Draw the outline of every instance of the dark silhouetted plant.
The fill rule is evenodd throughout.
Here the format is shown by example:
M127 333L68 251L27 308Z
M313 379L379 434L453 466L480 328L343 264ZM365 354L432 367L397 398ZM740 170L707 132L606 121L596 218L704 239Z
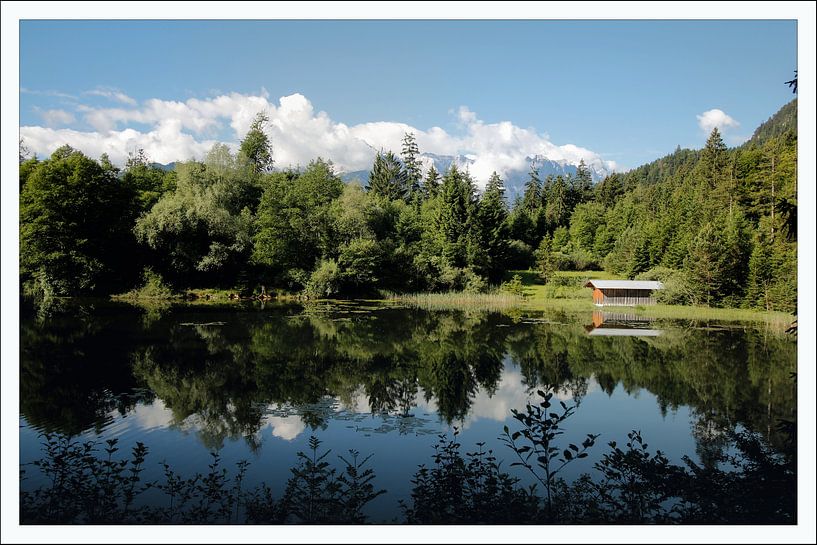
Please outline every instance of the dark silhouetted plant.
M484 451L484 443L477 443L478 450L463 457L460 453L461 444L456 441L458 431L455 427L453 440L441 434L438 442L434 447L434 465L430 468L421 465L411 481L413 485L411 506L401 501L401 506L408 522L425 524L478 523L529 523L535 521L538 499L529 491L516 487L518 480L500 470L500 465L491 450Z
M555 439L563 433L561 426L574 412L576 406L569 406L560 400L561 414L553 411L551 401L554 393L537 390L538 395L543 399L539 404L526 403L525 413L511 409L512 417L523 425L522 429L512 432L505 425L504 434L499 438L516 453L519 461L510 464L525 467L546 490L546 518L552 521L556 515L554 511L554 492L559 484L556 478L563 468L575 460L587 457L587 449L593 446L598 435L589 434L579 447L571 443L563 450L556 446ZM518 444L520 438L525 440L525 444Z
M585 479L577 485L577 492L585 487L592 493L582 501L586 508L586 517L596 520L624 523L669 522L677 520L679 516L679 488L684 469L670 464L668 459L660 450L651 455L639 431L628 432L627 449L620 449L615 441L610 441L611 452L605 453L602 459L593 466L601 475L602 479L590 480Z
M366 504L386 491L375 491L371 482L374 478L373 470L363 468L370 456L358 462L359 452L350 450L352 463L341 457L346 465L342 474L338 475L336 470L325 460L332 450L319 454L318 449L322 441L312 435L309 440L310 453L298 452L299 463L291 469L292 475L287 484L281 507L286 514L285 518L294 517L297 523L363 523L366 518L362 511Z

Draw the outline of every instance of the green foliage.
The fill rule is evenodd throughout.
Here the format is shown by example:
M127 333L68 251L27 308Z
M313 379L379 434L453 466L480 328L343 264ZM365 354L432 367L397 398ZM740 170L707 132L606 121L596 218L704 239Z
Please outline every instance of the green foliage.
M167 278L175 284L207 281L217 284L234 280L236 274L250 255L254 220L252 210L257 199L258 189L253 179L249 177L226 146L214 145L204 163L192 162L176 164L177 182L174 190L163 195L148 213L138 219L134 228L137 239L151 249Z
M433 164L432 165L427 172L424 187L427 197L433 198L438 194L440 183L440 178L439 174Z
M514 274L510 281L501 283L500 290L514 295L521 296L525 296L525 289L520 275Z
M422 173L421 164L418 159L419 155L419 150L413 133L405 133L402 145L402 154L401 154L405 176L407 191L407 199L410 201L420 201L423 197L421 184L422 178Z
M334 296L352 296L382 289L405 292L459 290L484 291L500 282L508 270L540 268L544 279L557 270L590 270L601 264L612 275L633 278L658 266L675 271L663 301L692 301L706 305L796 311L797 219L797 104L793 101L757 130L754 138L738 148L729 149L716 129L700 151L676 149L674 153L627 172L611 174L593 187L590 169L581 161L574 175L540 177L534 163L523 195L509 208L502 179L494 172L480 196L470 175L453 165L442 177L432 166L422 181L419 149L413 134L404 134L401 159L391 152L376 153L365 192L358 184L344 185L328 160L316 159L303 171L274 171L265 113L258 113L235 156L226 145L215 144L203 161L180 163L169 173L150 162L142 149L131 154L121 172L103 155L98 163L65 145L43 162L20 149L19 178L20 189L21 280L27 293L74 295L128 290L139 282L138 272L148 267L162 276L171 287L237 288L246 295L264 287L295 292L304 288L320 263L337 263L337 282L326 283L326 268L318 276Z
M26 179L20 195L20 272L22 282L36 285L35 290L56 295L77 295L85 293L109 293L130 280L131 273L123 268L135 246L129 229L135 216L131 204L134 193L95 161L66 146L55 151L50 159L34 163L26 162L21 167L21 176L26 172Z
M139 214L149 211L156 202L166 193L173 190L176 184L176 171L166 171L150 163L144 151L140 148L137 152L129 154L122 176L122 183L133 191L136 196Z
M44 457L30 464L52 484L21 495L21 520L26 524L173 524L286 523L365 523L367 518L363 511L365 506L386 491L374 489L374 471L365 466L371 455L361 459L358 451L349 450L349 459L338 457L345 465L340 473L325 460L330 451L317 454L321 442L314 435L309 439L310 454L298 451L296 464L280 499L276 499L265 482L250 490L242 490L249 462L238 461L235 474L230 480L228 470L221 467L220 454L212 451L208 472L185 478L177 474L166 462L162 462L163 480L143 483L141 477L148 451L144 444L137 442L129 459L117 460L113 457L119 449L117 438L106 441L105 455L99 455L95 442L78 443L64 436L45 434ZM139 505L139 497L151 488L168 500L164 507Z
M259 112L253 121L248 132L240 143L239 154L242 159L248 161L252 169L256 173L270 172L273 165L273 160L272 145L268 136L265 132L265 127L269 120L268 115L264 112Z
M564 433L564 422L575 412L575 407L560 401L561 410L552 407L553 392L538 390L537 394L543 399L538 404L526 403L525 413L512 408L511 414L523 427L519 430L511 433L508 427L504 426L504 433L500 438L516 455L519 460L511 464L522 466L542 485L546 492L546 510L548 520L555 519L554 504L555 489L558 485L557 476L565 467L574 461L588 456L587 450L593 446L598 435L589 434L579 447L571 443L563 450L556 446L556 438ZM525 444L518 444L519 439L524 439Z
M697 293L690 283L689 279L684 271L675 270L661 266L657 266L637 275L634 280L661 281L664 288L655 292L657 302L670 305L693 305L699 302L696 297Z
M268 178L256 215L256 230L253 237L252 262L265 268L267 275L283 283L289 283L289 287L298 287L303 281L296 271L312 271L321 258L331 254L336 245L335 225L337 216L333 212L333 202L343 194L343 183L334 173L331 163L319 159L312 162L303 173L296 175L277 173Z
M371 482L374 478L373 471L362 468L370 457L358 461L359 455L358 451L350 450L351 463L342 458L346 465L345 473L340 475L326 460L331 450L318 455L318 449L321 443L314 435L309 438L310 454L297 452L298 464L291 469L292 476L288 482L282 502L289 516L293 518L292 522L303 523L363 523L366 517L362 512L363 506L386 491L382 490L375 492Z
M397 157L390 151L386 153L377 153L369 178L367 190L372 193L388 200L407 199L409 194L409 190L406 172Z
M502 276L506 266L508 250L508 231L506 223L508 213L507 204L504 197L504 188L502 180L495 171L489 180L485 190L478 204L476 215L477 233L476 242L485 253L484 266L485 272L490 281L497 282Z
M557 270L557 264L552 251L552 240L550 236L545 236L542 240L536 252L536 264L538 273L543 282L547 284L551 279L553 275Z
M133 299L138 300L153 299L164 300L172 298L175 293L163 280L160 274L155 272L149 268L144 268L142 275L143 284L139 287L118 297L125 299Z
M311 275L304 289L304 294L310 298L330 298L340 293L342 286L342 274L335 260L331 259L321 261Z
M500 470L500 466L492 451L484 449L484 443L477 443L477 450L463 456L460 451L461 444L456 441L459 431L455 428L452 440L441 434L434 448L433 465L430 469L422 465L412 479L411 505L400 501L408 524L469 524L512 523L519 524L530 523L537 513L537 498L527 491L516 487L518 480Z

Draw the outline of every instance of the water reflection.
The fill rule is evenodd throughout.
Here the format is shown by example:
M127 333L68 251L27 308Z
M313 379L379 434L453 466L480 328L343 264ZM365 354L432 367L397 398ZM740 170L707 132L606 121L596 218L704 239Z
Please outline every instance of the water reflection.
M660 336L663 330L651 328L651 324L656 320L634 314L620 313L613 313L601 311L593 311L591 324L584 327L587 334L591 336L625 336L648 337Z
M702 459L717 459L719 436L739 426L762 432L771 443L784 448L775 423L794 414L795 396L789 373L794 371L796 346L790 339L748 328L692 329L662 326L663 330L625 315L594 312L591 335L586 335L580 319L563 315L520 317L496 314L389 309L273 307L171 308L145 321L143 311L122 305L68 306L44 319L24 313L21 326L21 412L30 427L69 434L113 426L118 415L130 415L130 426L175 428L195 433L207 448L221 448L227 440L244 440L250 449L259 449L263 430L290 442L310 430L325 429L331 420L365 434L391 432L423 435L437 432L440 422L467 428L481 420L505 421L511 408L522 406L531 392L548 385L563 399L579 403L592 387L611 394L619 386L631 394L645 389L655 395L662 413L688 405L697 417L693 432ZM592 332L625 330L639 335L597 336ZM363 422L361 415L379 415L379 423Z

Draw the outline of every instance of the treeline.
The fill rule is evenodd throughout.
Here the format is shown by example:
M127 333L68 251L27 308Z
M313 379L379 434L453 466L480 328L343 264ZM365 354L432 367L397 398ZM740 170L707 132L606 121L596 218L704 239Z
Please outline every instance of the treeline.
M796 370L796 344L789 338L750 328L715 331L690 328L665 330L659 337L589 337L581 325L533 326L507 314L385 309L366 315L304 307L303 314L292 315L293 305L237 312L234 305L207 307L207 321L225 325L189 325L193 320L184 308L148 313L120 303L111 308L59 300L44 317L41 305L26 304L21 322L20 412L31 427L73 436L91 428L103 429L114 411L127 416L136 404L157 400L172 413L174 425L194 417L199 439L210 448L220 448L228 438L258 445L269 406L285 408L281 415L298 415L308 426L318 430L334 417L335 409L323 400L339 399L345 407L364 406L395 426L426 427L422 419L399 420L405 415L416 414L419 401L432 402L441 421L455 425L467 418L482 393L496 393L503 385L503 370L507 364L518 370L524 390L557 385L562 393L582 397L593 380L609 396L619 387L632 396L645 389L655 396L662 414L688 406L698 452L720 452L718 438L738 428L764 432L766 440L777 449L785 448L775 423L795 415L796 389L790 374ZM562 313L551 313L546 320L563 324L573 321Z
M330 161L318 158L303 169L273 170L273 147L264 132L266 116L259 114L235 155L225 145L215 144L203 162L187 161L168 172L149 162L142 152L132 155L120 172L103 154L98 162L65 145L45 160L29 159L20 162L21 275L25 286L33 291L63 295L122 292L158 275L173 288L224 287L248 294L277 289L318 297L361 295L378 291L485 291L502 280L507 270L537 267L546 282L556 270L602 268L624 277L661 279L668 288L661 294L667 302L735 306L794 311L796 304L796 124L790 123L796 102L784 107L786 123L767 122L745 146L729 150L716 128L701 151L682 150L625 174L612 174L594 186L589 171L582 161L575 175L540 178L534 164L523 195L509 207L502 179L495 172L481 193L469 173L452 166L442 174L432 167L423 175L415 136L406 133L400 154L378 152L366 184L341 182Z
M715 128L701 151L677 149L673 154L624 174L611 174L590 191L564 200L558 179L540 184L533 174L520 205L511 213L512 237L527 244L526 250L536 247L537 265L545 279L559 268L586 269L599 267L623 277L664 281L666 289L658 295L664 302L757 308L792 312L796 311L797 161L796 100L790 103L757 130L752 139L738 148L728 149Z

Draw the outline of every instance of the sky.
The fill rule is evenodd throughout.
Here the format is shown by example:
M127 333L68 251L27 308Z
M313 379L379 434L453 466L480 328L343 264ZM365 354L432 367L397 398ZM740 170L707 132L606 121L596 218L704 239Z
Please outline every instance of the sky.
M719 127L728 145L737 145L749 138L756 127L794 97L785 85L797 67L797 21L680 21L494 21L64 21L20 20L20 133L29 149L43 157L65 142L96 158L105 151L117 163L140 146L158 163L202 157L215 141L236 147L258 110L268 112L277 165L303 165L319 154L347 171L369 168L375 149L399 149L403 132L415 131L421 151L476 158L475 177L487 178L491 171L525 168L526 157L538 153L574 164L581 160L605 170L628 170L670 153L677 147L700 148L713 127Z

